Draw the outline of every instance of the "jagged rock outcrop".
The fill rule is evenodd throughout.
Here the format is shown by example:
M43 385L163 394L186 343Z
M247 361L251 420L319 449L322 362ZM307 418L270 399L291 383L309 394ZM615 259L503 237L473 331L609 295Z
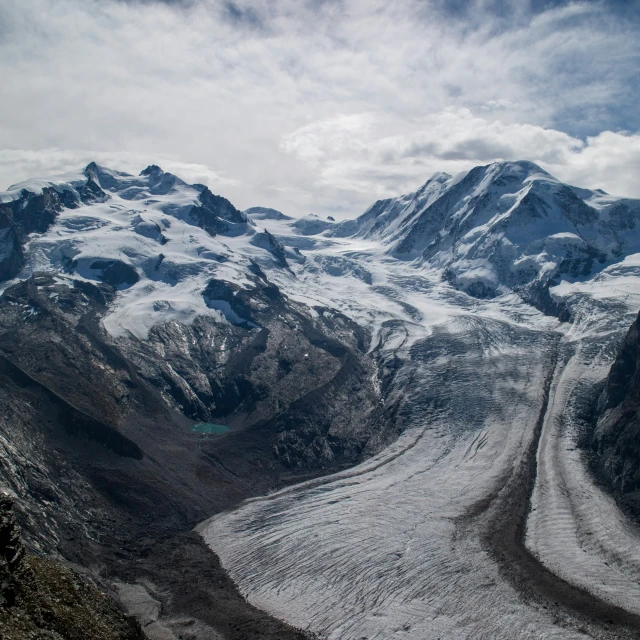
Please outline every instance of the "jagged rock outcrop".
M277 265L283 268L289 268L285 249L282 245L268 230L264 230L263 232L257 233L252 237L251 242L252 245L265 249L273 255Z
M89 638L96 640L141 640L145 637L137 623L118 610L112 600L76 573L58 562L27 554L12 510L13 502L8 496L0 494L0 636L5 640L30 640L37 638L52 640L82 640Z
M591 442L591 446L596 455L597 470L613 490L640 515L640 314L627 333L608 375L605 386L598 403L598 420Z
M23 187L17 186L12 197L0 199L0 281L14 277L24 265L25 259L22 248L29 234L34 232L43 233L53 224L58 214L65 208L74 209L82 205L105 200L107 196L97 183L92 163L84 170L84 178L78 185L65 184L61 186L49 186Z
M238 235L246 231L247 220L246 215L234 207L226 198L213 194L205 185L193 185L201 190L199 196L200 204L193 207L188 214L190 220L196 225L206 230L209 234L214 236L218 234Z
M18 575L25 556L25 550L20 539L19 531L12 510L13 503L8 496L0 494L0 607L6 607L14 604L18 591Z

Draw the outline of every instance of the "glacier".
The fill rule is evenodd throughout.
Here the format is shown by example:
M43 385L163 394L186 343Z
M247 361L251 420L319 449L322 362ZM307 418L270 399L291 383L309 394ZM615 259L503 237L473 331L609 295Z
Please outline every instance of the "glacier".
M372 330L371 352L397 370L385 401L394 406L406 430L396 442L374 458L350 470L248 501L238 509L215 516L198 528L252 605L330 640L633 637L640 609L640 531L590 475L579 443L584 403L606 374L620 340L640 307L638 248L639 203L564 185L530 163L498 163L455 178L439 173L415 194L377 203L358 220L314 227L273 220L270 229L285 246L304 246L305 263L296 282L273 276L289 295L339 309ZM555 315L528 294L540 282L561 314ZM301 232L315 243L299 244Z
M14 272L5 287L39 273L53 274L59 282L109 282L117 292L100 324L115 342L133 336L144 343L153 327L167 322L186 327L204 315L251 332L257 328L231 302L261 274L310 317L342 314L368 331L368 356L379 365L374 382L401 434L394 442L361 465L247 501L202 523L198 529L250 603L288 622L330 640L528 638L633 638L640 627L640 540L638 528L590 474L579 442L590 402L607 373L623 335L640 309L640 201L564 184L531 162L499 162L455 176L437 173L415 193L377 202L358 218L337 222L312 216L295 219L263 206L242 212L201 185L190 185L152 165L135 177L92 164L81 171L51 179L28 181L0 194L0 207L18 208L34 198L57 193L61 203L46 228L27 231L21 250L13 237L0 237L3 258Z

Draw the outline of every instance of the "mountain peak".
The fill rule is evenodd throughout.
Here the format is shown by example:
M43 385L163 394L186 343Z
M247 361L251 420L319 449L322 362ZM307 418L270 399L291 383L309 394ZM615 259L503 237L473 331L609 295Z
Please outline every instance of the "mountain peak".
M165 172L157 165L153 164L146 167L140 174L140 176L159 176Z
M452 178L451 174L444 172L436 172L428 179L426 184L433 182L444 182Z
M84 169L82 172L86 177L92 180L96 181L98 175L102 172L103 168L94 161L91 161Z
M514 178L524 181L539 178L555 180L552 175L535 163L527 160L518 160L516 161L501 161L493 163L487 167L490 172L501 177Z
M636 253L640 248L640 235L631 232L640 221L640 201L625 200L624 207L615 208L620 199L609 197L594 202L594 192L565 185L534 162L519 160L494 162L452 177L445 173L436 173L415 193L377 202L356 220L344 223L338 228L345 235L381 240L391 255L443 270L445 279L459 289L481 297L493 296L509 288L522 292L542 290L558 277L573 278L584 277L604 268L609 260L619 259L620 255Z

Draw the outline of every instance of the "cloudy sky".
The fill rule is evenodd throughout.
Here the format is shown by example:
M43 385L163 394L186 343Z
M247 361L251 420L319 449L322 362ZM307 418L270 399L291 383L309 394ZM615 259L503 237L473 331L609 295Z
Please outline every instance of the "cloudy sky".
M343 217L360 214L373 200L412 191L436 171L458 172L499 159L531 159L567 182L640 198L640 0L562 2L539 0L125 0L0 0L0 189L27 178L64 172L96 160L101 164L136 173L153 162L191 181L203 182L241 208L258 205L271 206L293 214L313 213Z

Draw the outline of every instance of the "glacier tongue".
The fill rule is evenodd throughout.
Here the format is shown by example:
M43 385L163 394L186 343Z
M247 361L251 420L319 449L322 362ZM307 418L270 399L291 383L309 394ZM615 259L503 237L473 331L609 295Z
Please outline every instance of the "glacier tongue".
M506 582L475 531L468 531L462 522L470 510L511 476L533 435L528 425L535 421L543 401L544 380L550 370L551 339L545 333L495 320L460 316L434 328L433 332L395 350L395 355L408 362L396 382L395 393L405 395L401 414L411 427L398 442L376 458L348 472L248 502L241 510L214 518L204 530L204 536L251 602L294 624L336 639L362 638L575 637L554 626L552 619L521 604L517 593Z
M638 533L587 473L576 443L581 402L605 373L620 338L640 307L640 272L634 255L591 278L583 277L557 286L553 294L570 306L573 323L563 323L537 312L508 291L492 299L471 298L440 278L440 271L393 259L378 238L348 237L323 232L305 252L308 262L297 271L299 281L288 284L287 294L337 307L374 331L372 349L396 372L386 397L406 431L392 447L354 469L249 501L235 511L216 516L201 527L202 534L251 603L291 623L331 639L444 638L603 638L636 637L624 629L625 616L640 613L636 592L640 554ZM285 245L296 241L284 222L272 229ZM613 632L606 631L610 617L622 625ZM366 270L369 282L356 274L354 264ZM561 242L576 242L572 236L560 236Z

